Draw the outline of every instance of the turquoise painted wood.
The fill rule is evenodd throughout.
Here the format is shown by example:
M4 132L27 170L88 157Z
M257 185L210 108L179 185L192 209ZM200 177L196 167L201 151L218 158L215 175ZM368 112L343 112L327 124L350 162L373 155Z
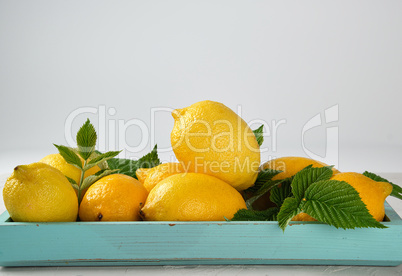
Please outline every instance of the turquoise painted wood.
M0 266L59 266L114 265L178 265L211 264L296 264L319 265L356 265L395 266L402 263L402 220L387 203L385 212L390 221L384 223L389 229L366 229L344 230L316 222L293 222L283 234L276 222L84 222L62 223L17 223L10 220L7 211L0 216Z

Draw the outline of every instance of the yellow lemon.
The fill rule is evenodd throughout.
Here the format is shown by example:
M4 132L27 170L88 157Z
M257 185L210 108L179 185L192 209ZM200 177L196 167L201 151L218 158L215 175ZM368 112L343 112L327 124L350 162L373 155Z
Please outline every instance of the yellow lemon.
M310 165L315 168L321 167L328 166L327 164L311 159L303 157L291 157L284 157L273 159L265 163L261 166L263 170L264 169L281 170L282 172L275 176L272 180L277 180L284 179L290 177L294 175L301 170ZM338 169L332 168L334 174L339 173Z
M240 193L230 185L215 177L204 174L194 173L183 173L173 175L159 182L151 191L141 212L145 220L166 221L224 221L224 217L231 219L238 210L246 208L246 205Z
M147 176L155 167L151 168L140 168L136 170L136 174L138 181L139 181L143 184L144 183Z
M79 212L79 216L82 221L135 221L140 219L139 212L140 206L144 204L148 194L146 190L140 182L134 178L123 174L112 174L102 178L89 187L84 196L80 205Z
M256 179L260 162L260 155L259 146L254 134L246 122L230 109L224 105L220 103L212 101L202 101L182 109L177 109L172 112L175 121L173 129L171 133L171 141L174 152L177 158L183 165L187 171L191 172L204 173L219 178L232 186L238 190L243 190L253 185Z
M332 177L331 179L340 181L344 181L353 186L360 196L362 200L366 205L371 215L378 221L383 221L385 214L384 203L385 199L389 196L393 189L392 185L386 182L377 182L359 173L351 172L346 172L344 173L340 173Z
M51 154L46 156L39 161L40 162L45 163L59 170L66 176L76 181L76 183L79 183L80 181L81 174L81 170L76 167L72 165L67 163L62 156L58 153L56 154ZM86 171L84 177L95 174L97 172L101 169L97 166L95 166ZM81 156L80 159L82 159Z
M309 215L305 213L301 212L303 213L300 213L292 218L292 221L316 221L316 219L315 219Z
M75 191L69 182L60 171L44 163L37 162L29 165L20 165L15 168L13 173L6 181L3 191L3 197L6 208L14 221L37 222L72 221L76 221L78 210L78 200Z
M153 168L148 172L144 182L143 181L144 186L148 191L148 192L152 190L160 181L172 175L180 173L184 173L185 171L183 167L180 163L172 162L168 163L164 163Z

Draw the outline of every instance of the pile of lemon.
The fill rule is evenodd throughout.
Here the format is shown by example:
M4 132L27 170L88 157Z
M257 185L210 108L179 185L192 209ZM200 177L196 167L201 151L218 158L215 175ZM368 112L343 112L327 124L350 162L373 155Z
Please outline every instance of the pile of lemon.
M65 176L75 180L79 184L80 170L67 162L58 154L52 154L33 164L17 166L5 185L3 192L3 198L7 209L13 221L75 221L79 219L83 221L123 221L144 220L167 221L221 221L232 218L239 209L245 209L246 205L241 192L254 184L260 170L268 168L283 171L273 179L284 179L295 174L307 166L322 167L328 165L302 157L285 157L272 160L260 166L260 149L254 133L243 119L223 104L211 101L201 101L186 108L174 110L172 114L175 121L171 136L172 147L178 162L165 163L149 169L137 169L136 174L138 180L130 176L119 174L108 175L95 182L85 193L80 204L75 191ZM392 185L387 183L378 183L358 173L341 173L333 168L334 174L333 179L346 181L357 190L368 209L375 219L382 221L384 217L384 200L392 192ZM315 220L305 214L301 213L293 220ZM269 203L269 197L262 197L256 204L265 205ZM101 168L93 167L84 177L94 174Z

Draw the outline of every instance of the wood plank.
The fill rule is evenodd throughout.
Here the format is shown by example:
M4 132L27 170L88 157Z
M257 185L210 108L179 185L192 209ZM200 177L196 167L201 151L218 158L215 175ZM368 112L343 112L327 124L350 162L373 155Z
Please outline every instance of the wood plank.
M399 265L402 261L402 221L388 204L386 214L392 220L384 223L389 229L363 229L347 230L339 229L317 222L292 222L284 233L275 222L85 222L63 223L23 223L7 222L8 213L1 214L0 233L0 266L50 265L113 265L220 264L263 264L366 265Z

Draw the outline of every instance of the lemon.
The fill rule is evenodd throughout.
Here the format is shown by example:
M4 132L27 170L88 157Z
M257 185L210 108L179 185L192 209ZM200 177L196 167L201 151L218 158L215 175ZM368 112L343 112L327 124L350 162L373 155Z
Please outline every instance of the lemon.
M238 210L246 208L246 204L238 191L228 184L218 178L204 174L196 173L183 173L176 174L166 178L157 184L150 192L144 206L141 211L145 220L166 221L223 221L225 217L231 219Z
M366 206L371 215L378 221L383 221L385 214L384 202L386 198L391 194L393 188L392 185L386 182L377 182L359 173L351 172L346 172L344 173L340 173L332 177L331 179L340 181L344 181L353 186L360 196L363 202Z
M17 166L12 174L6 181L3 191L3 197L5 205L13 221L38 222L71 221L76 221L78 210L78 200L75 191L69 182L61 172L49 165L38 162L27 165L23 165Z
M244 120L240 118L237 114L223 104L212 101L202 101L182 109L177 109L172 112L175 121L173 129L171 133L171 142L173 150L179 162L190 172L204 173L219 178L232 186L238 190L243 190L253 185L256 179L260 162L260 155L259 146L253 132Z
M59 170L66 176L74 180L77 184L80 182L81 174L81 170L76 167L72 165L67 163L63 157L58 153L56 154L51 154L46 156L39 161L40 162L45 163ZM84 177L95 174L97 172L101 169L97 166L95 166L86 171ZM79 158L83 161L81 157Z
M302 212L303 213L300 213L292 218L292 221L318 221L312 217L311 216L307 214Z
M82 221L135 221L140 219L139 212L140 206L144 204L148 193L141 183L133 177L121 174L113 174L101 178L88 188L81 202L79 210L79 216Z
M155 167L151 168L140 168L136 170L136 174L138 181L139 181L143 184L144 183L147 176Z
M148 192L152 190L160 181L172 175L179 173L184 173L185 171L183 167L180 163L172 162L168 163L164 163L157 166L153 168L149 171L148 170L147 175L143 183L145 188L149 191Z
M279 180L284 179L290 177L294 175L301 170L310 165L315 168L321 167L328 166L328 165L322 162L315 160L303 157L295 157L292 156L288 157L284 157L273 159L263 164L260 168L264 169L281 170L282 172L273 177L273 180ZM338 169L333 168L333 174L339 173Z

